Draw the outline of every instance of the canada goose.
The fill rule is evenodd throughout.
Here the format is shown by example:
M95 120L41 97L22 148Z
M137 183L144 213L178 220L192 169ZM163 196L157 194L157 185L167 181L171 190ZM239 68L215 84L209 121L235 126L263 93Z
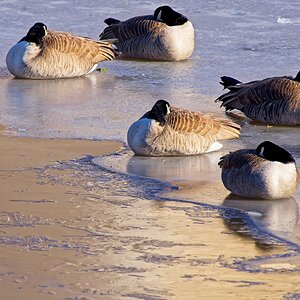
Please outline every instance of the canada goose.
M297 187L299 180L299 176L294 159L288 151L269 141L265 141L259 145L256 149L249 149L239 150L221 157L219 164L222 169L222 180L225 187L233 193L243 197L253 198L272 199L288 198L293 195Z
M16 77L21 78L44 79L52 78L75 77L84 75L90 73L96 68L98 63L105 60L112 60L115 56L111 43L102 41L95 41L84 37L80 37L64 32L48 31L47 26L42 23L35 23L29 30L26 36L24 37L10 49L6 57L6 63L9 71Z
M295 78L287 77L276 77L264 79L260 81L254 81L247 83L242 83L234 78L223 76L220 83L225 87L229 89L229 92L220 96L216 101L221 101L226 110L231 110L236 109L241 111L248 117L253 120L267 124L280 125L300 125L300 71Z
M158 100L150 111L146 112L142 117L131 125L127 134L128 145L135 154L147 156L189 155L201 154L219 150L223 146L217 140L238 138L240 134L240 126L229 120L216 118L198 112L194 112L170 106L168 102L164 100Z
M160 6L155 10L153 15L140 16L129 19L125 21L121 21L111 18L106 19L105 22L108 25L100 35L100 39L117 39L115 45L121 53L120 57L154 60L177 61L184 60L191 56L194 50L194 29L192 23L183 15L175 11L170 6Z

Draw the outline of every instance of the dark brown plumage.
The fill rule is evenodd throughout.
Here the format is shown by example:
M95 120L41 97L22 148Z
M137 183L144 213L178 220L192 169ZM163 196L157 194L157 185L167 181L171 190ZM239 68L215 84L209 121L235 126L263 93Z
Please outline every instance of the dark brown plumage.
M277 77L269 78L258 81L254 81L246 83L242 83L235 79L225 76L221 78L221 84L230 91L222 95L216 99L216 102L222 102L221 107L224 106L226 110L231 110L236 109L241 111L248 117L252 119L266 124L281 125L300 125L300 71L295 78L287 77Z
M129 58L156 60L177 61L187 59L193 53L194 47L194 29L192 23L185 17L168 6L161 6L156 9L153 15L148 15L135 17L122 21L111 18L106 19L105 22L108 25L99 36L101 40L116 39L115 45L120 53L120 57Z
M239 150L221 157L219 164L222 170L222 181L225 187L234 194L244 197L259 199L272 199L289 198L294 194L299 182L299 176L295 161L291 154L283 148L269 141L265 141L259 145L256 149L247 149Z

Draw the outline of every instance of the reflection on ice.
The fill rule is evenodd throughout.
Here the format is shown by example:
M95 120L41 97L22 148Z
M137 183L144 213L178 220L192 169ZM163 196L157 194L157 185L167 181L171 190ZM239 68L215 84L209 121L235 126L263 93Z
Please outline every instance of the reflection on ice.
M183 199L197 203L203 203L237 209L233 210L224 210L224 223L233 231L255 239L257 243L260 247L269 247L277 244L276 238L274 241L270 240L263 235L256 229L254 236L253 233L253 221L259 227L283 239L300 244L299 206L298 208L299 191L294 198L268 201L266 200L247 200L231 195L228 196L228 192L221 183L220 176L220 170L217 163L222 153L218 152L203 155L182 157L142 157L136 156L129 150L123 150L115 155L94 158L93 163L113 171L129 174L135 176L152 178L180 185L180 190L166 191L163 196L176 199Z
M297 231L299 226L299 206L294 198L277 200L241 200L234 196L228 196L222 204L227 207L236 208L245 212L260 226L273 233L283 238L287 238L291 240L294 240L295 231ZM300 238L298 237L295 242L298 240L300 243ZM227 225L231 222L229 219ZM236 223L236 219L232 221Z
M205 180L214 179L216 175L215 169L220 156L220 154L214 153L201 155L173 157L148 157L132 156L127 163L127 172L130 174L147 177L170 181L187 180L193 180L202 178L205 173Z
M26 80L9 78L0 80L0 91L4 97L0 98L0 107L3 114L2 121L4 124L8 124L16 129L25 128L28 135L41 137L82 138L99 138L99 131L105 118L113 118L116 113L110 111L107 107L111 91L115 86L115 81L105 73L101 74L97 72L84 77L66 79L44 80ZM111 129L115 130L112 123ZM100 132L100 137L103 137Z
M80 95L84 90L94 91L97 79L96 74L91 74L91 75L83 77L60 79L39 80L17 79L13 78L7 80L3 80L5 96L8 106L11 102L22 106L22 104L29 104L33 107L36 105L44 105L51 101L51 103L62 102L66 104L72 102L77 102Z
M116 172L126 173L131 175L152 178L169 182L176 181L190 181L200 180L212 181L219 180L219 166L217 165L220 156L220 152L216 152L207 154L191 156L157 157L147 157L137 156L131 151L127 149L123 149L122 151L114 155L93 158L93 163L95 164Z

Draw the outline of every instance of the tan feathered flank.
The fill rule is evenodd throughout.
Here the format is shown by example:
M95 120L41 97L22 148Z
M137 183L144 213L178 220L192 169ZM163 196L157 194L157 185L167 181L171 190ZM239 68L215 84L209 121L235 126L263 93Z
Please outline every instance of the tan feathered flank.
M36 79L74 77L85 75L93 71L99 62L114 59L115 53L110 42L101 41L97 41L84 37L80 37L66 32L48 31L46 26L41 23L36 23L29 31L26 36L10 49L7 55L6 61L9 71L15 76L21 78L29 78Z
M128 131L127 138L130 148L138 155L158 156L177 155L194 155L219 150L222 146L218 140L239 138L240 132L240 126L230 120L217 118L204 114L170 106L168 102L164 100L158 100L150 111L146 113L138 120L131 125Z

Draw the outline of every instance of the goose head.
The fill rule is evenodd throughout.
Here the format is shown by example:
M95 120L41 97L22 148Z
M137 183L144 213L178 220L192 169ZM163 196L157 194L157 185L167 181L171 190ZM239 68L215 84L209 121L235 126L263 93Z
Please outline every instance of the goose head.
M257 155L266 159L270 161L275 161L280 162L285 164L290 163L295 163L295 161L291 154L286 150L279 146L269 141L265 141L259 145L258 146L255 151Z
M165 23L169 26L183 25L183 24L187 22L188 20L185 16L175 11L169 6L159 6L154 12L154 20L161 21Z
M170 105L167 101L163 100L158 100L152 108L150 112L150 117L158 122L159 122L160 125L163 126L166 124L166 117L170 112Z
M34 43L39 46L40 45L42 44L42 38L47 35L47 27L45 24L38 22L40 23L35 23L29 30L27 34L21 41L25 41L29 42Z

